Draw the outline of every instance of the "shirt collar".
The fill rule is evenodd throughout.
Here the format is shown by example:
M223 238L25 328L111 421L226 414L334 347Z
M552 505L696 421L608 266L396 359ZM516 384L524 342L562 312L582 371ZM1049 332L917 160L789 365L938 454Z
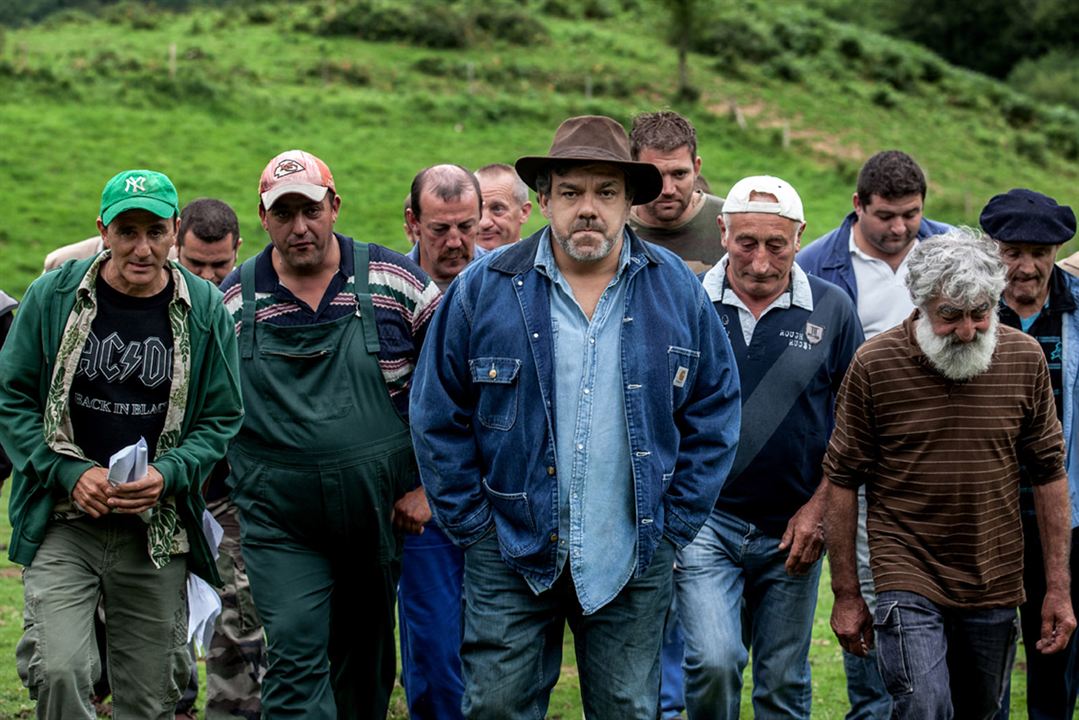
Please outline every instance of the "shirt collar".
M111 250L107 249L100 253L90 266L80 282L76 292L76 296L96 306L96 282L105 261L111 257ZM187 284L177 262L169 259L165 266L171 275L173 283L173 296L171 302L180 302L190 310L191 300Z
M709 299L713 302L721 302L725 304L742 305L740 300L736 303L729 300L737 297L727 282L727 269L729 262L729 255L724 255L717 264L707 271L703 279L703 284ZM807 275L796 262L791 267L790 283L786 291L790 293L790 306L797 306L811 312L814 307L812 292Z

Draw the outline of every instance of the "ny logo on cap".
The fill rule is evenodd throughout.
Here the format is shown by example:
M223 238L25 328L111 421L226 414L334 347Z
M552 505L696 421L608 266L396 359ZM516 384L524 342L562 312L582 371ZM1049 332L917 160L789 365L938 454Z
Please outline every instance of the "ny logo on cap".
M278 164L274 171L274 178L280 178L286 175L304 171L305 169L303 165L294 159L285 159Z
M146 186L145 188L146 176L135 176L126 178L125 183L125 192L131 193L136 192L146 192Z

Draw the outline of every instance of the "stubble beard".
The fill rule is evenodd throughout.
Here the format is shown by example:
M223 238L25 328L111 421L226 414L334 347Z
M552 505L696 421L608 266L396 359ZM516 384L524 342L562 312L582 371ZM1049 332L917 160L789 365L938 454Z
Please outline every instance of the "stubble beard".
M578 262L587 263L599 262L609 256L614 246L615 238L608 235L604 226L592 224L585 227L575 225L568 236L563 236L557 232L552 231L556 241L562 249L569 257ZM583 248L573 241L574 233L583 229L587 229L599 234L604 238L599 246L589 246Z

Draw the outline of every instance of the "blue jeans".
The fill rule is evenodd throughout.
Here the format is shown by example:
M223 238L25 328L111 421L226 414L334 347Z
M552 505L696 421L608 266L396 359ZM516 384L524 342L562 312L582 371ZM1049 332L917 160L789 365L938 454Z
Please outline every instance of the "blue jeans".
M872 649L865 658L843 650L844 669L847 681L847 691L850 708L844 720L887 720L891 717L892 699L885 687L879 671L876 650ZM871 613L875 611L876 597L870 562L867 529L867 504L864 485L858 490L858 521L856 539L856 553L857 571L861 593Z
M590 616L582 613L567 564L552 588L536 596L521 575L504 563L495 531L489 531L483 538L466 549L464 576L464 638L461 650L465 687L463 708L466 719L541 720L546 716L550 693L559 676L564 626L568 623L573 634L585 717L654 720L659 712L660 652L664 619L672 592L673 545L661 540L652 562L641 577L631 579L612 601Z
M715 509L693 542L678 553L675 575L679 608L685 641L685 693L688 718L739 718L743 670L748 662L749 648L753 649L753 704L755 718L810 718L811 682L808 658L820 571L820 560L807 575L789 576L783 567L788 553L778 549L779 539L765 535L758 528L722 511Z
M663 643L661 651L662 676L661 683L661 720L672 720L682 717L681 713L685 709L683 668L684 652L684 642L677 604L677 593L673 593L671 602L665 622L663 634Z
M462 717L461 706L463 687L460 656L463 567L463 554L434 523L429 523L421 535L405 535L398 593L398 613L400 637L402 676L410 717L414 720L453 720Z
M902 591L878 592L874 626L881 675L893 699L893 718L917 720L928 718L947 720L954 717L972 720L988 720L996 716L1014 659L1018 630L1016 608L968 609L943 608L918 594Z

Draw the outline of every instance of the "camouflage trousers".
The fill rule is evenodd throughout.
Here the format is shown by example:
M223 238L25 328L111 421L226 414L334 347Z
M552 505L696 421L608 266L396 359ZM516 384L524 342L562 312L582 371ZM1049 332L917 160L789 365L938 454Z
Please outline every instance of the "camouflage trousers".
M214 634L206 658L206 701L205 716L207 720L237 717L258 720L261 713L260 687L268 664L263 629L255 608L241 551L239 522L236 508L227 498L210 504L209 509L225 531L219 547L218 568L225 587L218 591L222 602L222 611L216 622Z

